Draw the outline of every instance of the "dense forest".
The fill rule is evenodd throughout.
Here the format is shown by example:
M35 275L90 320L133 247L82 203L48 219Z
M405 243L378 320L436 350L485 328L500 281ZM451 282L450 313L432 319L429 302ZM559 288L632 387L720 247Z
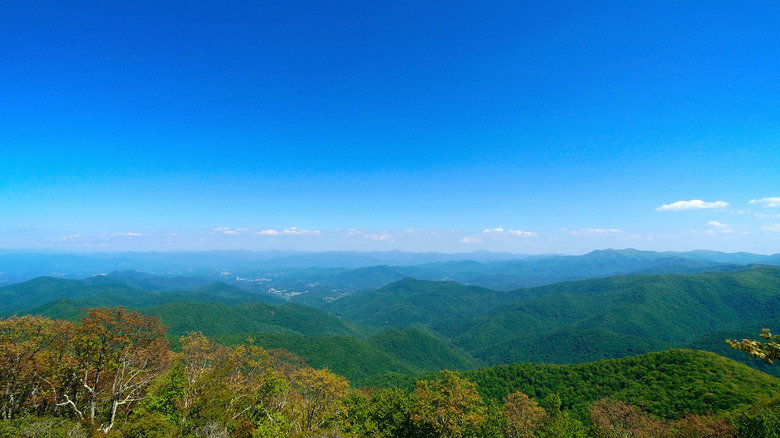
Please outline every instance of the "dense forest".
M402 375L394 385L353 388L343 376L307 365L303 359L283 349L266 350L250 341L230 347L212 341L200 333L189 333L179 339L180 351L172 352L159 319L118 308L93 308L75 322L35 316L10 317L0 321L0 375L2 389L0 432L3 436L218 437L342 436L347 437L606 437L618 436L677 437L749 437L776 436L780 412L778 379L711 353L677 350L579 365L516 364L465 372L445 371L419 376L409 385Z
M170 277L127 271L76 279L39 277L0 288L0 386L1 397L0 436L223 437L329 436L354 437L736 437L778 436L780 429L780 368L770 363L778 358L778 337L761 329L780 327L780 266L740 265L713 254L687 254L688 258L626 250L596 252L585 256L479 262L466 260L436 261L416 266L318 267L258 274L271 279L266 292L240 278L228 283L195 277ZM540 286L496 289L431 278L449 276L515 283L536 274ZM310 291L277 293L282 284L297 285ZM548 284L544 281L567 275L589 278Z

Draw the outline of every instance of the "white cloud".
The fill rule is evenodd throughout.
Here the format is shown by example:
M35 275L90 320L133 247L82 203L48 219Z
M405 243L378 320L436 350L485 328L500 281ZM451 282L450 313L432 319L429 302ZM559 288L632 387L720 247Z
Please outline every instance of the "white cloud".
M603 236L613 235L623 233L623 231L618 229L584 229L580 230L573 230L569 232L570 235L594 237Z
M707 202L700 200L691 200L689 201L678 201L671 204L666 204L656 208L657 211L676 211L700 209L726 208L729 204L723 201Z
M282 234L287 235L319 235L321 231L315 230L300 230L295 227L288 227L288 228L283 229Z
M392 240L394 236L386 231L382 231L377 233L366 233L360 230L356 229L351 229L343 236L346 238L354 237L355 236L369 240L379 241Z
M266 229L268 230L263 230L255 232L252 234L259 235L264 235L275 236L281 234L280 232L273 229Z
M726 224L716 221L711 221L704 225L711 228L711 229L704 232L705 234L709 234L711 235L716 233L720 233L727 234L735 232L730 225Z
M760 204L767 208L771 208L780 207L780 197L769 197L767 198L757 199L749 201L750 204Z
M508 234L515 236L524 237L534 237L538 236L537 233L519 230L510 230L509 229Z
M144 235L140 233L131 232L128 232L124 233L120 233L116 234L117 236L134 237L139 237L144 236Z
M461 238L459 242L464 243L477 243L482 242L482 239L480 238L468 236Z
M234 230L225 230L221 232L224 234L231 235L235 235L239 234L238 231Z
M760 228L765 231L776 232L780 232L780 223L776 224L773 224L762 227Z
M488 235L509 235L521 237L534 237L538 234L531 232L519 230L505 230L501 227L498 227L490 229L484 229L481 233Z

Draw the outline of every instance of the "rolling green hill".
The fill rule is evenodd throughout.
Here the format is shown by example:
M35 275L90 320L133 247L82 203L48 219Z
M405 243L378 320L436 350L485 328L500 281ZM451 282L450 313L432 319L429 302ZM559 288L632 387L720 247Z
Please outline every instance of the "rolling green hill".
M41 277L28 281L0 288L0 314L9 314L40 306L60 298L76 299L104 294L133 295L144 293L139 289L120 283L112 283L96 285L86 284L79 280L70 280L48 277Z
M349 336L360 337L364 336L359 328L336 317L315 309L293 304L286 304L279 306L273 306L261 303L254 303L235 306L214 303L176 302L159 306L139 309L140 312L149 315L158 316L165 325L169 327L168 333L175 336L180 336L190 332L199 331L208 336L238 334L264 331L276 333L296 334L314 337L337 336Z
M212 283L191 291L151 291L116 283L103 283L106 279L83 281L42 278L0 289L5 307L47 299L46 303L27 312L57 318L76 319L84 308L120 305L162 318L172 340L193 330L239 342L251 336L270 341L270 346L289 349L314 364L338 364L338 371L359 382L384 371L409 373L446 368L461 369L518 362L573 363L628 356L675 347L694 347L724 354L769 372L777 373L726 348L725 338L755 337L762 327L780 327L780 267L755 266L738 271L656 275L638 274L561 283L511 291L500 291L458 284L452 281L436 282L406 278L385 287L336 300L325 307L333 314L295 304L274 305L258 302L266 297L226 283ZM392 269L369 270L363 274L384 278L395 275ZM351 363L341 363L336 359L342 352ZM348 351L336 345L340 343L350 346ZM470 267L475 263L456 262Z
M474 382L483 398L500 400L513 392L520 391L540 401L551 394L558 394L562 402L562 408L571 410L576 417L586 420L588 404L607 397L620 400L663 418L677 418L686 413L704 414L725 412L780 398L780 380L714 353L696 350L674 349L629 357L569 365L518 363L474 370L460 373L466 378ZM395 386L410 389L416 380L436 378L433 373L415 376L387 373L365 381L367 385L384 387Z
M350 321L380 329L394 328L399 329L420 325L452 341L478 359L494 364L522 361L538 361L552 363L567 363L624 356L685 345L708 334L725 330L741 330L757 334L761 327L780 327L780 267L754 266L740 271L658 275L638 274L570 282L506 292L463 286L453 282L433 282L405 279L384 288L337 300L326 308Z
M547 333L536 336L516 336L496 344L487 345L482 348L473 351L473 356L489 364L503 364L519 362L526 362L564 364L580 363L607 358L618 358L668 349L672 344L652 339L626 335L622 335L603 329L582 330L572 329L564 329L556 332Z
M549 365L521 363L466 372L466 377L476 382L481 393L488 398L502 398L511 392L519 390L531 396L541 399L552 393L558 393L562 400L563 407L584 413L585 404L607 397L618 399L665 418L675 418L687 412L703 414L722 412L780 396L780 380L713 353L694 350L668 350L636 356L572 365Z
M404 330L391 329L378 334L367 340L379 349L399 359L425 370L454 369L469 369L479 367L482 363L477 361L466 352L454 345L449 341L440 338L427 331L416 328L408 328Z
M443 369L470 369L476 366L475 362L448 343L421 331L412 329L402 332L395 330L377 335L368 339L361 339L350 336L336 336L318 337L284 333L271 333L267 331L214 336L215 340L230 345L244 343L250 337L255 344L267 349L285 349L301 357L311 366L318 368L326 367L349 380L353 386L361 386L366 379L388 372L412 376L418 373Z
M539 297L512 302L477 317L466 324L460 333L447 332L458 344L471 351L525 336L535 336L564 330L605 330L619 335L643 338L681 346L699 337L716 331L741 329L757 333L762 326L780 326L780 267L757 267L737 272L676 275L632 275L564 283L521 291L519 295Z
M388 328L405 328L411 324L434 325L449 321L472 317L496 307L514 297L511 292L498 291L472 286L464 286L452 281L442 282L425 281L407 278L382 288L355 296L350 296L337 300L324 308L351 321L381 329Z

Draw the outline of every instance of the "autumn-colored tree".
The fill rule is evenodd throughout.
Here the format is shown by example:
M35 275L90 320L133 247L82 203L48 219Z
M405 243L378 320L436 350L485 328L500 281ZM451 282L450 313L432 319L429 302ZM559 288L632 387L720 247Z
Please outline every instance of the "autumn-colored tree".
M535 433L542 425L547 416L545 410L539 406L537 402L523 393L518 391L508 395L503 410L504 421L501 429L505 438L527 438L536 437Z
M0 320L0 392L0 410L0 418L9 420L22 411L23 406L34 408L44 405L49 399L50 392L47 383L47 378L51 381L52 365L63 339L73 326L65 321L54 321L43 317L29 316L15 317Z
M763 342L759 340L744 339L740 341L734 340L728 340L726 341L732 348L746 352L749 357L757 358L768 364L772 364L776 360L780 360L780 335L772 335L769 328L764 328L759 336L763 339Z
M63 378L71 384L58 394L59 405L69 407L76 416L107 432L112 429L119 414L129 412L133 405L145 397L147 388L155 378L165 372L170 365L171 359L168 342L164 339L165 329L157 318L144 316L136 312L127 312L121 307L91 309L78 323L70 344L71 348L65 370L67 375Z
M347 395L348 383L346 379L333 373L327 369L316 370L310 367L304 367L293 372L291 376L291 382L297 397L297 406L295 418L292 422L298 431L312 431L320 428L339 413L340 401Z
M736 432L730 424L722 419L717 418L711 415L706 416L693 414L688 414L683 417L671 423L672 435L675 438L731 438L735 437Z
M600 437L605 438L660 438L668 435L668 429L664 423L639 409L617 400L606 398L593 403L590 408L590 418Z
M183 432L211 429L217 425L231 431L234 436L248 435L257 436L284 436L289 428L289 422L283 415L289 399L290 386L283 374L275 369L275 360L262 348L251 343L230 347L212 343L200 333L191 333L181 339L182 347L182 385L181 390L162 385L159 393L162 401L166 393L178 395ZM161 405L168 406L170 401Z
M476 389L476 384L460 376L459 372L449 371L441 371L437 379L418 381L413 394L413 404L411 410L411 421L420 431L423 435L435 437L456 438L473 435L485 418L485 409L483 401Z

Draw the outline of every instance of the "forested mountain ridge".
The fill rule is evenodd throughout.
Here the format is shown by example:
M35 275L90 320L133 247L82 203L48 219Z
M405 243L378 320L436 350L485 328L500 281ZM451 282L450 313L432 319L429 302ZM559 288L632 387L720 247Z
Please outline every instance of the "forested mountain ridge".
M622 358L608 359L576 364L543 364L522 362L464 371L461 375L477 384L477 389L485 399L501 400L514 391L520 391L540 401L555 393L561 398L562 408L573 411L582 418L587 417L587 406L592 402L608 397L639 407L662 418L676 418L686 413L718 413L780 397L780 379L766 374L711 352L686 349L671 349ZM389 373L368 381L378 386L412 388L416 380L433 378L435 374L429 373L416 376L406 376Z
M71 299L85 307L110 306L147 307L172 302L199 301L233 303L257 302L278 303L283 301L266 294L258 294L233 285L217 282L205 282L199 279L184 278L180 279L172 278L150 277L135 272L130 275L118 275L96 276L78 280L47 277L42 277L0 288L0 314L29 313L34 309L38 312L48 304L59 299ZM198 286L192 289L185 288L194 285ZM142 276L143 280L139 281L137 276ZM162 289L163 285L171 289ZM181 280L181 284L176 283Z
M637 273L692 273L740 269L750 263L780 264L780 255L767 256L747 253L723 253L711 251L669 252L642 251L631 249L607 249L576 256L562 255L530 255L483 252L457 254L389 252L337 252L306 253L290 251L253 252L249 251L222 251L155 253L81 254L41 254L0 252L0 286L17 283L41 276L76 279L95 275L95 282L111 281L149 290L190 290L214 281L231 283L252 291L269 294L313 306L319 306L339 297L385 286L405 277L436 281L453 280L463 284L505 290L537 286L559 282Z
M117 308L90 309L77 323L29 316L0 319L0 351L13 354L0 354L0 413L0 433L4 436L110 437L127 438L142 436L185 437L217 436L288 437L322 436L431 438L444 436L514 438L519 427L545 438L560 437L602 438L620 430L620 436L755 438L772 436L774 422L779 418L780 380L711 353L691 350L674 350L575 365L513 364L458 373L450 371L404 376L393 370L380 380L384 389L352 389L345 379L325 368L319 369L282 350L266 350L250 340L227 347L196 333L181 338L181 354L170 352L160 320ZM379 344L419 334L387 333ZM405 371L402 365L380 354L374 358ZM326 342L339 342L339 337L319 337Z
M23 312L75 320L85 308L121 305L162 319L172 340L195 330L210 336L225 336L225 342L236 343L253 336L264 347L289 349L311 362L329 366L355 383L387 370L410 373L440 368L459 369L518 362L571 363L628 356L671 348L692 346L714 351L777 375L777 368L767 368L727 348L716 333L730 333L729 337L755 336L762 328L780 326L780 268L768 266L752 266L739 271L692 274L639 274L559 283L540 287L505 291L462 285L452 281L436 282L407 278L380 289L345 297L324 306L331 314L292 303L280 306L261 303L267 296L224 283L212 283L194 290L152 291L106 281L105 277L78 280L43 278L0 289L18 304L25 291L32 291L28 299L45 300L61 295L65 297ZM357 365L335 359L342 353L365 365ZM339 342L312 338L339 337Z
M422 324L489 364L533 361L565 363L631 355L685 345L714 332L729 330L757 333L763 326L780 326L780 267L754 266L740 271L693 274L639 275L620 276L563 283L502 293L479 288L470 288L449 282L427 283L408 279L385 288L333 302L327 309L359 324L385 329ZM483 301L499 305L488 309L471 303Z
M452 281L438 282L406 278L380 289L353 296L345 297L328 304L324 309L348 319L376 328L405 328L412 324L435 325L444 320L456 320L472 317L482 312L487 311L513 299L513 292L499 291L473 286L465 286Z

